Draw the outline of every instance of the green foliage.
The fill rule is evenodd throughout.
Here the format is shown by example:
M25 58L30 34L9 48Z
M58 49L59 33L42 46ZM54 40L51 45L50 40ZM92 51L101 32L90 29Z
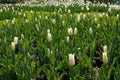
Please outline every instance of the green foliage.
M8 17L4 17L4 19L8 19L7 23L6 21L5 21L0 31L0 79L2 76L3 80L38 80L38 79L43 80L86 80L93 79L93 78L97 80L119 80L120 78L120 62L119 64L120 58L120 44L118 44L120 41L120 34L119 36L120 30L120 25L119 20L120 22L120 16L117 16L117 14L120 14L120 11L112 9L111 11L108 11L108 8L106 7L95 6L89 5L89 10L86 9L86 6L72 5L69 6L65 8L65 6L63 5L56 6L52 5L52 6L35 7L23 6L9 6L10 10L14 7L14 11L11 11L12 16L9 20ZM102 58L103 46L107 44L108 50L108 62L107 64L103 64ZM70 28L70 26L73 30L76 26L79 32L75 35L73 35L69 36L70 40L68 43L66 40L67 35L68 37L68 28ZM70 57L67 55L71 53L75 55L75 65L70 67L68 58ZM11 46L11 42L13 42L15 36L18 37L18 42L15 46L15 50ZM48 30L49 29L52 36L52 42L48 42L46 36L47 38L47 34ZM92 28L93 32L93 34L89 34L89 29ZM5 14L5 10L1 14L5 16L9 14ZM55 19L56 23L52 23L53 19ZM78 22L78 15L80 15L80 19ZM71 12L67 13L69 9ZM49 47L50 51L49 53L48 49ZM8 9L6 11L10 12ZM59 11L60 9L61 7L61 11ZM15 9L15 14L14 12Z

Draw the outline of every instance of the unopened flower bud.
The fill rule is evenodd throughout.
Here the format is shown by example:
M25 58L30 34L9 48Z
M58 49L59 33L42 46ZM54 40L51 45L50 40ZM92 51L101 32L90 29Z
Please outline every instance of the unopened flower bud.
M93 32L92 28L89 28L89 34L91 34L92 36Z
M74 35L77 35L78 31L77 27L75 27L74 30Z
M47 33L47 38L48 42L51 42L52 41L52 37L51 33Z
M108 63L108 61L107 52L103 52L102 55L103 53L103 63L106 63L104 64Z
M75 65L75 61L74 54L68 54L69 58L69 62L70 66L74 66Z
M73 35L73 30L70 26L70 28L68 28L68 34L69 36Z

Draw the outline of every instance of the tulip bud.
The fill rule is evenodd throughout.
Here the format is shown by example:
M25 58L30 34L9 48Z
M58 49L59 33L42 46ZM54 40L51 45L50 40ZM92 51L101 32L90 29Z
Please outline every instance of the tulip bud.
M98 23L97 28L100 28L100 24L99 25Z
M108 61L107 52L103 52L103 63L106 63L104 64L108 63Z
M12 42L11 45L12 49L15 50L15 44L16 46L15 42Z
M80 15L77 15L77 22L81 21L80 20Z
M75 61L74 54L68 54L69 58L69 62L70 66L74 66L75 65Z
M92 36L93 32L92 28L89 28L89 34L91 34Z
M62 21L62 25L65 26L65 21Z
M37 23L36 26L37 31L39 31L39 27Z
M26 14L24 12L23 17L26 17Z
M117 18L119 18L119 14L117 14Z
M25 22L28 23L29 21L27 18Z
M14 22L16 21L12 20L12 24L16 23Z
M70 40L68 35L66 39L66 40L68 44Z
M56 20L54 19L52 19L52 23L55 24L56 24Z
M69 15L71 12L70 8L68 11Z
M70 26L70 28L68 28L68 35L71 35L69 36L73 35L73 30Z
M22 33L21 35L21 39L24 39L24 35Z
M86 17L86 14L83 14L83 19L87 18Z
M50 31L51 30L47 29L47 33L50 33Z
M52 51L48 48L48 56L49 58L52 54Z
M94 21L97 22L97 18L94 18Z
M104 45L103 47L103 51L106 52L107 52L107 45Z
M51 42L52 40L52 36L50 32L48 33L47 34L47 38L48 42Z
M111 12L111 8L109 8L108 11Z
M14 41L15 45L18 43L18 37L14 37Z
M78 31L78 30L75 26L74 31L74 35L77 35Z
M84 10L84 7L81 7L81 10Z

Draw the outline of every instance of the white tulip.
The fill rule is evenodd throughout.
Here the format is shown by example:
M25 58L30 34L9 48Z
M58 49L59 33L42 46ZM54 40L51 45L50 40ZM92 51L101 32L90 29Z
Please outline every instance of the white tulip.
M40 14L39 17L40 20L42 18Z
M94 21L97 22L97 18L94 18Z
M103 63L106 63L104 64L108 63L108 61L107 52L103 52L102 55L103 53Z
M108 11L111 12L111 8L109 8Z
M24 12L23 17L26 17L26 14Z
M50 29L47 29L47 33L50 33Z
M107 45L104 45L103 47L103 51L106 52L107 52Z
M77 15L77 22L81 21L80 20L80 15Z
M73 35L73 30L70 26L70 28L68 28L68 35L71 35L69 36Z
M14 41L15 45L18 43L18 37L14 37Z
M55 24L56 24L56 20L54 19L52 19L52 23Z
M119 14L117 14L117 18L119 18Z
M52 37L51 33L47 33L47 38L48 42L51 42L52 41Z
M27 18L25 22L28 23L29 21Z
M68 11L69 15L71 12L70 8Z
M100 28L100 24L99 25L98 23L97 28Z
M74 30L74 35L77 35L78 31L77 27L75 27Z
M75 65L75 61L74 54L68 54L69 58L69 62L70 66L74 66Z
M12 20L12 24L16 23L14 22L16 21Z
M52 52L49 48L47 49L48 53L48 57L51 57L52 53Z
M84 7L81 7L81 10L84 10Z
M11 45L12 49L15 50L15 44L16 46L15 42L12 42Z
M92 28L89 28L89 34L91 34L92 36L93 32Z
M22 33L21 35L21 39L24 39L24 35Z
M65 21L62 21L62 25L64 26L65 25Z
M86 14L83 14L83 19L87 18L86 17Z
M68 35L66 39L66 40L68 44L70 40Z

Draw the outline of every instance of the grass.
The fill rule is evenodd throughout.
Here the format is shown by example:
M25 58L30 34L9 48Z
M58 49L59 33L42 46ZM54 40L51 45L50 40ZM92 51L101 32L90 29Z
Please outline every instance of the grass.
M69 13L65 12L65 13L52 12L48 9L53 8L57 9L59 8L54 6L43 10L49 10L47 11L37 11L38 7L32 14L31 12L27 10L22 12L21 16L17 15L16 20L15 18L15 23L12 24L12 19L9 19L9 22L2 27L0 31L0 64L0 68L2 71L0 78L2 77L5 80L9 79L10 80L19 80L17 79L24 80L38 79L51 80L84 80L93 79L93 78L97 80L106 80L104 79L113 80L111 79L119 80L120 69L119 56L120 51L119 48L119 44L116 44L120 42L119 35L120 31L119 28L120 24L118 23L120 18L117 18L114 14L114 12L108 13L110 12L105 12L106 14L101 17L99 15L100 12L94 12L96 11L90 12L80 12L83 14L75 13ZM102 58L103 48L104 45L107 45L107 51L108 63L105 64ZM70 54L74 54L75 65L71 66L70 65L69 57L68 55ZM77 28L78 31L76 35L69 35L68 31L68 30L71 27L75 33L74 29ZM13 39L18 36L18 42L19 43L15 44L15 48L11 47L11 43L17 41ZM48 43L47 35L49 32L52 36L52 41ZM77 21L77 15L80 15L80 21ZM24 17L24 13L26 13L28 17ZM65 40L69 36L69 41ZM4 21L6 20L2 21L1 20L1 25ZM16 14L21 11L18 10ZM26 20L27 19L30 21L26 22ZM30 11L31 8L28 7ZM108 14L108 17L105 15ZM41 18L39 17L41 14ZM73 7L72 10L74 10ZM89 30L92 29L92 31ZM80 8L75 8L78 9ZM97 9L100 10L102 9ZM78 11L80 10L75 10ZM47 16L48 18L45 17ZM99 24L100 26L97 25Z

